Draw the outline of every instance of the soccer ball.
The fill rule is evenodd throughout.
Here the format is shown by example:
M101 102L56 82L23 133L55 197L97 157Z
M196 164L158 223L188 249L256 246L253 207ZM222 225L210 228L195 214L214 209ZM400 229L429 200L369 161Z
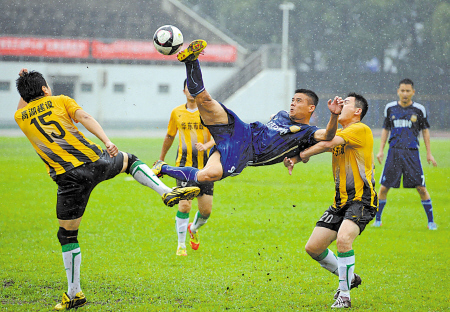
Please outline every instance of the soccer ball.
M183 36L181 32L177 27L170 25L164 25L157 29L155 33L153 38L153 42L155 47L158 52L164 55L172 55L180 51L182 47L183 43Z

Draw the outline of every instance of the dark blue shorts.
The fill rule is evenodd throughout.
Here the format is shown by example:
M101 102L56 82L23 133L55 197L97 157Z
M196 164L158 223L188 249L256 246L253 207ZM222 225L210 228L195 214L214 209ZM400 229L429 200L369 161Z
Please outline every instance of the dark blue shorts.
M425 180L420 159L419 150L413 149L405 149L389 148L383 172L379 183L388 188L399 188L402 175L403 175L403 188L414 188L418 186L425 186Z
M221 180L229 176L235 176L241 173L243 169L247 166L248 162L253 159L252 135L251 126L239 119L237 115L222 104L221 104L227 113L228 115L228 124L220 125L205 125L209 130L215 141L216 145L211 149L210 154L211 155L216 151L220 152L223 170L223 174Z

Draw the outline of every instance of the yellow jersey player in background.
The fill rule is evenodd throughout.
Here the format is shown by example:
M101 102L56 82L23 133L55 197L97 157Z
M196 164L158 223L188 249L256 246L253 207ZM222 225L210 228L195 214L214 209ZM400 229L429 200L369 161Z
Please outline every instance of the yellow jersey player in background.
M323 141L301 152L299 156L294 159L286 159L285 164L291 173L295 162L302 161L306 164L311 156L327 151L332 152L332 164L335 187L335 195L334 202L325 212L317 223L305 247L307 253L324 268L339 277L339 287L334 296L334 302L331 308L351 308L350 289L357 287L361 284L361 277L354 273L355 263L355 256L352 245L357 236L361 234L365 227L375 216L378 204L377 194L375 190L373 144L373 137L371 129L361 122L368 109L368 104L365 98L355 93L350 93L345 100L338 121L343 128L337 130L336 135L331 141ZM328 247L336 239L338 254L337 258Z
M62 95L52 97L52 91L43 76L38 72L22 69L16 82L17 89L21 97L17 110L14 116L17 123L27 137L46 166L48 173L58 186L57 196L56 213L59 223L59 228L57 236L62 247L62 255L68 283L68 290L63 294L62 302L55 306L55 310L63 310L80 307L86 303L86 298L80 286L81 250L77 239L79 226L91 192L97 184L105 180L110 179L122 172L130 174L140 183L156 191L162 198L166 205L171 206L177 204L180 200L191 199L199 193L200 188L178 188L173 190L162 183L154 174L152 170L134 155L119 151L115 144L111 142L98 122L81 108L72 98ZM89 131L104 143L106 150L86 138L73 123L78 121Z
M175 108L171 113L167 133L164 140L159 160L159 164L163 164L167 153L174 141L176 134L179 133L179 141L175 166L180 167L188 166L202 169L207 162L210 148L215 144L207 128L201 123L198 108L194 98L190 94L187 88L187 81L185 80L183 86L183 92L186 97L186 103ZM200 184L200 193L197 198L199 211L195 215L193 222L189 224L189 215L192 205L192 200L180 200L176 217L176 229L178 237L178 246L176 255L181 256L187 256L187 252L185 243L187 230L190 235L190 245L194 251L198 249L200 243L198 229L206 223L212 211L213 194L214 182ZM195 183L183 182L177 179L177 186L195 186Z

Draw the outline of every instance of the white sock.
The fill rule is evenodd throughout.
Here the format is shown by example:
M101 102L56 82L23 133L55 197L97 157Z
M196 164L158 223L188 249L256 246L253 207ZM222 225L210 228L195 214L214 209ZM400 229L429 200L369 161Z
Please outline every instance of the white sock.
M193 223L191 226L191 232L196 233L199 228L206 224L209 217L209 216L206 218L201 215L199 211L197 211L197 212L194 219Z
M349 251L344 253L338 253L338 259L339 281L339 288L342 294L345 294L347 297L347 290L349 299L350 297L350 292L351 282L353 278L353 274L355 265L355 259L354 250Z
M68 289L67 293L70 299L73 299L77 293L81 291L80 282L80 277L81 255L81 251L78 244L68 244L63 246L63 250L62 254L68 282Z
M144 163L140 161L136 161L130 168L130 172L134 179L143 185L149 187L157 192L161 197L165 193L172 191L172 189L168 187L163 183L159 179L148 166Z
M332 251L328 249L327 249L315 260L324 268L337 276L339 275L338 272L338 261L336 257Z
M178 211L175 220L176 218L176 229L178 237L178 246L183 246L183 244L185 249L186 234L189 221L189 213L183 213L179 211Z

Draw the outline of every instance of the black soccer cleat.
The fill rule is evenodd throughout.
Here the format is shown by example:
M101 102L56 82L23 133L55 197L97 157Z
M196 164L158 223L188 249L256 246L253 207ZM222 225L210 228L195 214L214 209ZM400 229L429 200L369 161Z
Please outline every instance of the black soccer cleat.
M171 192L165 193L162 195L162 199L165 205L169 207L173 207L174 205L178 204L180 200L191 200L196 197L197 197L200 192L200 188L198 187L175 187Z
M352 280L351 284L350 289L357 288L358 288L358 286L362 284L362 280L360 276L358 274L354 273L354 278ZM334 299L337 300L339 296L340 292L340 291L338 288L334 296Z
M331 308L351 308L351 302L350 298L343 296L339 296L333 304L332 306L331 304Z

